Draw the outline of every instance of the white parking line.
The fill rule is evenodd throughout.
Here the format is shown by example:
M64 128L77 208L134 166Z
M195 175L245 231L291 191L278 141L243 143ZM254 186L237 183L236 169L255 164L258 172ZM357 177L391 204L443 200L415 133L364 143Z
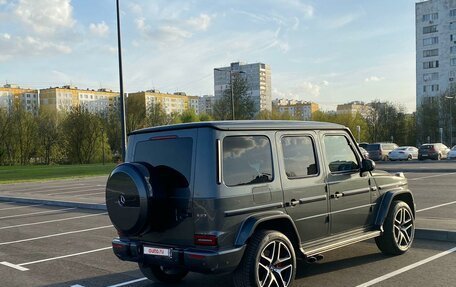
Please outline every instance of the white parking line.
M0 246L4 245L8 245L18 243L26 242L31 241L48 238L66 235L72 234L85 232L97 230L101 229L108 228L112 227L112 225L106 225L108 226L104 226L86 229L81 230L77 230L60 233L53 234L37 237L24 239L13 241L4 242L0 242Z
M449 173L445 173L433 175L427 176L417 178L413 178L407 180L411 181L425 179L430 178L444 176L454 174L456 174L456 172L453 172Z
M428 258L422 260L410 265L404 267L392 272L379 277L357 286L355 287L368 287L388 279L405 272L422 265L432 261L456 251L456 247L453 247L453 248L437 254Z
M73 210L78 208L73 207L75 208L67 208L47 211L37 212L23 214L7 216L0 217L0 219L14 218L19 217L31 215L44 214L49 213L53 213L61 211L69 210Z
M91 186L70 186L72 187L67 186L63 188L51 188L53 187L40 188L40 190L30 191L34 193L39 193L50 192L54 190L55 191L60 192L58 191L73 190L77 190L82 189L91 188ZM26 190L25 190L21 192L28 191Z
M64 185L54 185L56 186L51 185L47 185L31 187L22 187L19 189L3 189L0 191L20 192L44 192L49 190L50 189L57 189L82 188L87 188L86 184L68 184Z
M35 261L19 264L17 265L19 266L25 266L34 264L39 263L56 260L65 258L77 256L91 253L112 249L112 246L108 246L110 247L106 247L88 251L82 252L66 255L50 258Z
M92 189L82 190L78 190L74 191L74 190L62 192L52 193L48 193L44 195L58 195L71 193L75 193L80 192L78 193L85 192L98 190L102 190L105 188L90 188Z
M34 205L18 206L5 208L1 208L0 211L5 210L17 209L31 207L37 206L41 206L44 204L34 204Z
M40 263L50 261L66 258L71 257L87 254L106 250L113 248L111 246L107 247L106 247L88 251L82 252L66 255L55 257L40 260L29 262L18 264L14 264L6 261L0 262L1 265L8 266L8 267L16 269L20 271L26 271L30 269L23 267L24 266Z
M148 280L146 277L142 277L144 278L141 278L125 282L107 286L108 287L119 287L135 283L143 281Z
M106 215L107 213L108 212L103 212L105 213L92 214L80 216L66 218L60 219L56 219L52 220L44 221L39 222L22 224L9 226L4 227L0 227L0 230L6 229L10 229L12 228L28 226L35 225L50 223L64 221L70 220L83 218L97 216L102 215Z
M442 204L429 207L418 210L415 212L420 212L428 210L437 208L449 205L454 204L456 203L456 201L451 201L453 202L450 202Z

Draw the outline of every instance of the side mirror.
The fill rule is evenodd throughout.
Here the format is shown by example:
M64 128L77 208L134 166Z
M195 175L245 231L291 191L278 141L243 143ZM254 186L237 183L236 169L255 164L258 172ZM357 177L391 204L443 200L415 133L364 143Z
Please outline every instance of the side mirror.
M362 159L361 166L361 172L366 172L371 171L375 169L375 162L373 160L369 159Z

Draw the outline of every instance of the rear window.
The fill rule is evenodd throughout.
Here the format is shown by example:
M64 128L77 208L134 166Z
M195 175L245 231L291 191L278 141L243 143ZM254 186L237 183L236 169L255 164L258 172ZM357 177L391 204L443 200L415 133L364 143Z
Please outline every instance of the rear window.
M380 145L378 144L369 144L368 146L367 144L366 150L371 151L381 150L380 149Z
M235 186L271 182L273 178L272 158L271 145L269 139L265 136L233 136L229 137L225 137L223 141L223 180L227 186Z
M422 149L429 149L433 147L433 145L423 145L419 148Z
M175 170L182 174L190 183L192 160L192 152L193 142L192 138L184 137L182 138L174 138L151 140L139 142L136 144L134 161L139 162L146 162L155 167L162 166L166 166Z

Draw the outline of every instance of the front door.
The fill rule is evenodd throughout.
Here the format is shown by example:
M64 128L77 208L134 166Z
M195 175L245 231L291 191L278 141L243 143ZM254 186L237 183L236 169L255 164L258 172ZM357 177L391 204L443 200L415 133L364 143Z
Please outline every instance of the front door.
M310 132L281 132L277 133L277 144L279 156L280 172L282 180L282 186L284 194L284 200L286 204L286 210L293 220L298 230L302 242L311 241L325 236L329 233L328 210L328 199L325 187L326 187L325 178L322 171L322 161L317 155L319 154L316 143L316 133Z
M341 133L327 132L322 134L322 140L324 151L327 172L326 181L328 187L330 202L330 230L332 234L363 228L369 225L369 220L372 210L370 190L370 176L368 172L360 174L360 161L361 157L355 148L355 144L347 133Z

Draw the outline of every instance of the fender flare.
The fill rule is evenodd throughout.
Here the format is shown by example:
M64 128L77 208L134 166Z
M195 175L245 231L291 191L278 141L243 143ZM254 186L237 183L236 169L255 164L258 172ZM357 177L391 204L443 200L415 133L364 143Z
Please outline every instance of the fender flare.
M243 246L252 235L255 231L259 224L269 221L280 219L278 220L287 220L292 227L292 231L295 235L298 241L298 245L301 241L300 240L299 234L295 225L293 221L289 215L281 211L276 211L274 212L268 212L256 214L250 216L245 219L242 223L237 234L235 241L235 246L240 247L238 246Z
M384 193L380 202L377 209L374 225L379 228L383 231L383 224L388 214L391 205L395 198L405 196L411 200L410 208L411 208L414 218L415 216L415 202L412 194L409 189L400 188L396 188L387 191Z

